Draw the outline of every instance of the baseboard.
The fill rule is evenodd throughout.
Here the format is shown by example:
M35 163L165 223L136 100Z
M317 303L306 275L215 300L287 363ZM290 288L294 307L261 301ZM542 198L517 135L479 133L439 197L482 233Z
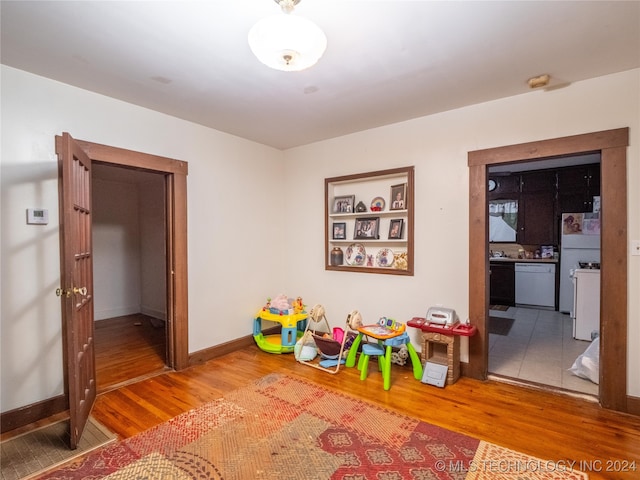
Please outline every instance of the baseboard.
M640 397L627 396L627 413L638 416L640 416Z
M252 335L248 335L238 339L192 353L189 356L189 366L202 364L210 360L255 344L255 342ZM269 328L263 330L264 334L278 333L280 330L280 326Z
M465 377L469 377L470 376L469 371L469 366L468 362L460 362L460 375Z
M162 320L166 322L166 312L148 307L144 306L141 306L141 313L154 318Z
M61 395L38 402L0 414L0 432L4 433L30 424L51 416L68 410L67 400L65 395Z
M122 316L131 315L135 314L140 312L140 305L136 305L134 306L122 307L116 308L99 310L94 312L94 320L101 320L114 318Z

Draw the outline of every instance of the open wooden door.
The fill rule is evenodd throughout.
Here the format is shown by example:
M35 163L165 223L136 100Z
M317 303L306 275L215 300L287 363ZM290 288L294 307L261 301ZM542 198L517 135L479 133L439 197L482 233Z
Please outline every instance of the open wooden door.
M94 339L93 284L91 225L91 160L67 132L60 136L56 136L56 150L59 160L60 171L59 175L61 270L61 287L57 292L62 301L63 344L66 368L65 372L70 415L70 449L76 449L96 397L96 383Z

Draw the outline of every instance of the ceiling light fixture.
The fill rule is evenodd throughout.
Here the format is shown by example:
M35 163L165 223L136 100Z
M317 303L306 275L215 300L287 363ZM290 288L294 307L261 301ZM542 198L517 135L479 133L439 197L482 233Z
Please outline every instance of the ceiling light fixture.
M327 39L323 31L313 22L305 18L294 15L292 10L301 0L273 0L281 7L282 13L267 17L257 22L249 32L248 37L249 46L257 58L264 64L275 69L285 71L299 71L313 66L320 58L326 49Z

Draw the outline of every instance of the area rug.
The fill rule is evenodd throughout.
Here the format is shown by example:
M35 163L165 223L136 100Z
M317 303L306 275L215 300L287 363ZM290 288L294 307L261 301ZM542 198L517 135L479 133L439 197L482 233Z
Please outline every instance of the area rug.
M489 462L497 454L509 459L536 460L530 457L505 449L499 453L477 439L441 428L316 385L311 382L278 374L271 374L254 383L133 437L95 452L70 465L42 476L40 480L106 479L113 480L167 479L176 480L206 479L245 480L329 480L414 480L465 479L469 473L474 480L487 478L568 479L589 478L578 472L570 471L560 475L555 471L549 476L523 476L521 470L510 476L496 476Z
M0 452L1 476L2 480L13 480L30 478L39 473L78 457L104 445L116 441L116 435L111 432L90 416L76 450L69 450L69 421L65 420L57 422L4 441L0 445Z
M488 327L488 332L491 334L495 334L504 336L508 335L514 323L514 319L501 317L489 316Z

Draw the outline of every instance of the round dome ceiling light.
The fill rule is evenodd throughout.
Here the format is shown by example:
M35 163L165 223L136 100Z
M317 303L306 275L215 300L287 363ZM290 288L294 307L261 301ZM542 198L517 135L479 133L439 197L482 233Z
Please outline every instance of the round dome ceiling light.
M285 71L299 71L310 67L317 63L326 50L327 39L323 31L313 22L305 18L294 15L293 10L300 0L274 0L282 8L282 13L271 16L258 21L249 32L248 37L249 46L256 57L264 64L275 69Z

